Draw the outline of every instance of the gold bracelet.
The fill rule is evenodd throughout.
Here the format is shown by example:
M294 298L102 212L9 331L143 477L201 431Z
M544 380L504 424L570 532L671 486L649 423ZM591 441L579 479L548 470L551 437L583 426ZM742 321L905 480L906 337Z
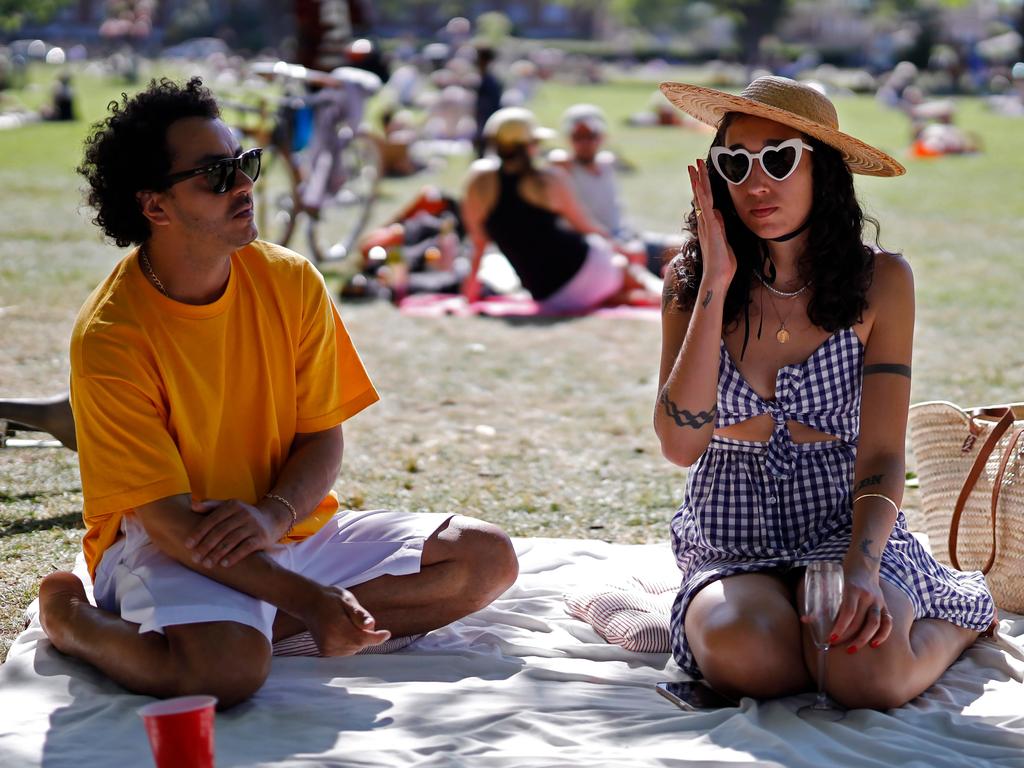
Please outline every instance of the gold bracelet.
M297 512L293 505L285 498L277 494L271 493L267 493L264 498L266 498L274 500L286 507L290 514L291 518L290 524L284 534L284 536L289 536L297 521Z
M886 495L878 493L865 493L855 498L852 503L854 505L862 499L874 497L883 499L892 505L898 516L900 511L899 507L895 501Z

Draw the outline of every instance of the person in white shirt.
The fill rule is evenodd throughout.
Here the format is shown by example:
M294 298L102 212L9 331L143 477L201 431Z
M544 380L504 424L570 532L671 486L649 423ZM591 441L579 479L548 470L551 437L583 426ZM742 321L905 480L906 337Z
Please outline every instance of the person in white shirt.
M549 161L564 171L570 179L577 197L587 210L593 220L599 223L613 235L621 250L634 255L637 262L646 264L650 271L661 276L666 250L674 255L685 240L683 234L673 235L650 232L639 233L632 229L626 217L616 175L616 159L613 153L602 148L607 132L607 120L601 109L592 104L575 104L563 114L563 129L572 151L557 149L548 154Z

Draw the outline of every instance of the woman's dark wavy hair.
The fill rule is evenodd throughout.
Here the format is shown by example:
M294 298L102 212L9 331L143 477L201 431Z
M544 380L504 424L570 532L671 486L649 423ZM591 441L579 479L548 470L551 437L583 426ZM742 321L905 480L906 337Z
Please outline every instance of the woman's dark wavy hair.
M220 113L217 103L200 78L194 77L182 86L168 79L152 80L147 89L131 97L122 92L121 102L113 101L107 106L111 115L93 126L92 132L86 140L84 160L77 170L88 182L86 201L97 212L92 221L120 247L143 243L150 235L150 226L135 195L142 190L163 190L173 160L165 137L169 126L176 121L188 117L218 118Z
M865 220L874 227L876 248L880 229L878 221L863 212L855 194L853 176L838 150L812 137L804 136L811 146L813 198L806 249L798 260L798 272L802 281L811 281L813 292L807 308L811 322L831 332L859 323L867 304L866 294L873 278L874 250L863 242L862 233ZM769 262L766 244L743 224L732 201L727 183L715 169L708 153L707 164L715 206L723 215L726 234L737 260L737 270L725 298L723 324L726 329L736 328L742 313L745 324L744 351L749 333L749 303L756 269L769 282L774 279L774 266ZM690 210L685 227L691 235L672 265L676 277L674 299L680 309L690 311L694 307L702 276L702 261L695 210ZM711 146L722 146L728 128L739 113L728 113L719 128Z

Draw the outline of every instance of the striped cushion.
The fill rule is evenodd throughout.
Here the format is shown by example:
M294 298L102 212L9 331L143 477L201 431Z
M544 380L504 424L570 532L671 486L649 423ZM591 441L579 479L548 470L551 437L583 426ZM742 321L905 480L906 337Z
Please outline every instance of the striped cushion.
M273 656L320 656L319 650L312 636L307 630L300 633L273 643ZM424 635L420 634L402 637L393 637L380 644L366 647L357 652L357 654L387 654L404 648Z
M669 618L671 607L679 588L678 583L667 578L632 576L627 584L619 585L607 585L593 589L577 591L563 595L569 615L588 623L606 641L639 653L666 653L670 651Z

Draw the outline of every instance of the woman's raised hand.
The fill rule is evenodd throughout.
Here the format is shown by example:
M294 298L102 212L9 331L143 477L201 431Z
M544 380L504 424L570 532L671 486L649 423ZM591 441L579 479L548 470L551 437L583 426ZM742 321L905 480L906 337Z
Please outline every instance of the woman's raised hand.
M722 214L715 208L707 166L704 160L698 159L695 166L688 166L697 218L697 232L700 245L703 265L703 282L708 286L716 286L722 290L727 290L737 269L737 260L727 239Z

